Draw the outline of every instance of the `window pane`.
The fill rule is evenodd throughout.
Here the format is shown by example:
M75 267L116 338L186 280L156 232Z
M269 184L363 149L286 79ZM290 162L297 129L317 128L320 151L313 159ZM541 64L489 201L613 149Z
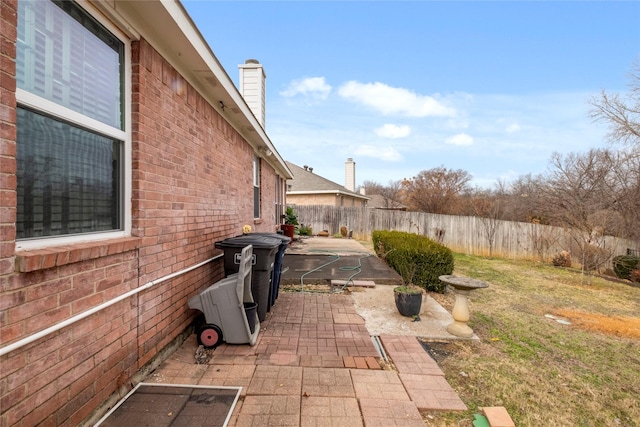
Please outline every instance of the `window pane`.
M254 187L254 218L260 218L260 188L258 187Z
M260 218L260 161L258 157L254 155L253 166L253 172L254 194L254 218Z
M17 170L18 192L17 238L40 237L113 230L121 229L119 200L120 186L120 142L21 108L17 108Z
M71 1L53 2L38 0L19 0L18 5L18 33L16 65L17 69L17 87L64 106L75 111L119 129L123 128L122 88L121 79L124 56L124 44Z

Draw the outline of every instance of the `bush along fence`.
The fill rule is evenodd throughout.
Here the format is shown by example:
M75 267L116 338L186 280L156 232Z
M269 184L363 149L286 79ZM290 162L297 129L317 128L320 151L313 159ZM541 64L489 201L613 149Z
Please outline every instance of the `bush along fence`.
M376 230L372 234L372 239L376 254L401 275L404 283L408 285L417 285L429 291L444 292L446 285L439 280L439 276L452 274L454 267L454 258L451 250L444 246L424 236L405 232Z
M633 255L620 255L613 258L613 269L617 277L623 279L627 279L635 283L640 283L640 257Z
M444 215L416 212L392 211L366 208L348 207L293 205L300 223L312 230L312 234L316 235L320 232L327 231L330 236L339 234L341 227L346 227L355 239L370 241L374 230L402 231L426 236L458 253L514 259L528 259L549 262L559 253L566 251L572 259L574 266L584 265L611 268L611 261L614 256L625 254L629 251L640 251L640 242L599 235L591 233L586 234L564 228L531 223L512 222L479 217Z

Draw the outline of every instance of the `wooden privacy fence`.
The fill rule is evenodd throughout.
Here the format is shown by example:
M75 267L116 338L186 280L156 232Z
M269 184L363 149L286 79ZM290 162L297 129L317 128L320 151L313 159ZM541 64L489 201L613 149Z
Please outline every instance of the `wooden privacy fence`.
M485 256L491 255L506 258L518 258L548 261L555 255L563 251L569 251L578 265L581 260L576 258L580 252L575 232L559 227L538 224L496 220L476 217L445 215L416 212L394 211L355 207L313 206L291 205L298 217L299 223L312 228L313 235L325 230L331 235L339 234L342 226L353 233L353 238L370 242L372 230L394 230L421 234L440 242L455 252ZM629 249L635 251L640 250L640 243L610 236L593 237L597 242L597 246L605 250L611 256L626 254Z

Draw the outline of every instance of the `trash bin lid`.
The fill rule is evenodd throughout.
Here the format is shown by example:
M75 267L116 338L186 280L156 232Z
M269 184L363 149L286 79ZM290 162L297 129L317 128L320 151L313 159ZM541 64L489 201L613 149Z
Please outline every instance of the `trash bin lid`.
M248 233L248 235L264 236L272 238L279 239L280 240L282 244L289 244L291 240L289 237L282 234L275 233L261 232L256 232L252 233Z
M252 244L254 248L265 249L271 249L279 247L282 241L272 237L257 235L248 234L229 238L214 243L216 248L241 248Z

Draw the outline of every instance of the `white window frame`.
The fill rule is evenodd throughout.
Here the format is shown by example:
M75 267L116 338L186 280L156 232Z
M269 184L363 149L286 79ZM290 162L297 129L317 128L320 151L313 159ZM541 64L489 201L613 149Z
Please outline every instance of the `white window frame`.
M123 130L112 127L101 122L83 115L61 105L21 89L16 88L16 100L19 108L24 107L67 122L82 127L97 131L105 135L122 141L123 147L122 166L123 170L122 187L120 196L122 205L122 230L109 231L37 238L21 240L16 240L16 250L26 250L77 243L98 241L131 236L132 222L131 208L132 182L132 141L131 130L132 126L131 101L132 78L131 63L131 40L118 28L107 19L94 7L86 1L76 1L76 3L101 24L124 44L124 63L123 70L124 74L123 101Z
M261 172L260 157L256 154L254 154L253 167L253 198L254 202L253 211L254 219L260 219L262 215L261 193L260 186ZM257 209L259 214L256 218L256 205L255 207L256 199L256 190L257 192L257 202L258 204Z

